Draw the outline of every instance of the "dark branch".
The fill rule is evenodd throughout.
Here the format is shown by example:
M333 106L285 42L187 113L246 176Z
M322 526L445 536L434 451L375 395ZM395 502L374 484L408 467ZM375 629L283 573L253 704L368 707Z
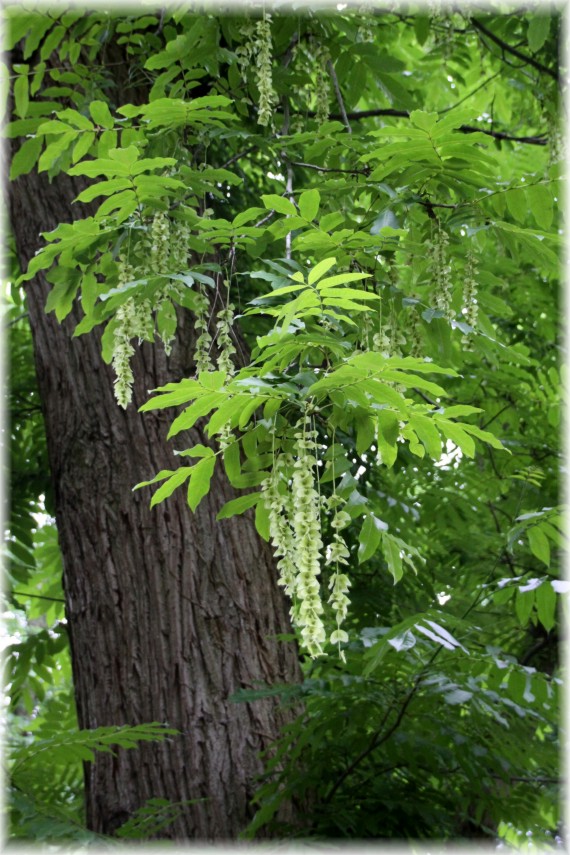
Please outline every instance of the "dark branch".
M290 161L291 165L315 170L326 173L343 173L355 175L362 175L366 176L369 174L369 170L345 169L324 167L314 164L295 161Z
M478 20L472 18L471 23L474 27L501 48L502 51L509 53L517 58L527 65L531 66L542 73L547 74L557 81L559 80L559 75L557 71L549 68L533 58L521 52L516 48L503 41L503 40L488 29Z
M547 145L548 141L546 135L534 136L527 137L529 136L518 137L502 132L483 129L472 126L461 125L459 130L464 133L468 133L481 132L496 139L513 141L535 145Z
M514 141L534 145L546 145L548 141L546 135L532 136L523 136L519 137L507 133L485 129L467 125L462 125L457 129L464 133L471 133L480 132L497 139ZM385 109L377 109L352 112L346 114L349 120L359 120L367 118L383 116L405 118L409 118L409 111L387 108ZM331 114L329 118L332 120L344 120L340 114Z
M48 601L55 602L65 603L65 600L61 598L57 598L41 595L34 594L26 592L13 591L13 596L20 597L26 597L44 600Z

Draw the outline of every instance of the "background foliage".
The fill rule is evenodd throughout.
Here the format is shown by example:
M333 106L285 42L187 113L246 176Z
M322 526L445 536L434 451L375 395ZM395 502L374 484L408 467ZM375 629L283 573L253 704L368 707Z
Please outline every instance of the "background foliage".
M46 308L62 320L78 298L84 313L75 336L105 324L102 357L118 371L123 405L129 402L128 356L138 337L171 347L180 307L192 311L205 334L204 371L166 387L141 408L176 407L170 437L205 417L211 445L176 450L186 458L168 472L148 474L155 504L186 483L192 511L206 493L214 465L224 465L232 484L248 491L220 516L253 511L262 537L273 535L270 511L259 493L281 451L280 501L284 504L294 475L300 418L314 432L320 500L336 497L349 517L342 533L349 554L350 605L338 646L321 659L304 656L304 684L244 690L235 702L278 692L284 704L304 700L304 713L284 733L255 798L259 809L247 835L273 821L280 800L307 790L313 807L302 829L273 828L283 836L367 838L501 838L518 847L552 844L558 831L559 667L557 651L560 597L559 552L563 540L558 493L561 372L558 331L561 148L557 56L560 15L403 10L282 13L199 14L180 7L142 15L66 9L28 11L6 4L8 76L14 115L5 132L21 141L10 170L11 181L35 168L53 177L62 171L91 179L78 200L99 202L95 216L56 228L23 275L11 250L4 318L10 353L11 504L5 550L10 569L6 604L9 768L12 835L34 839L93 838L82 824L81 762L97 751L169 735L159 724L116 731L77 732L44 433L34 374L23 284L44 268L54 286ZM181 806L153 802L122 831L141 838L161 829ZM322 538L332 543L334 515L321 506ZM131 104L117 100L115 74L133 95ZM232 338L234 309L244 340ZM327 634L335 618L325 602Z

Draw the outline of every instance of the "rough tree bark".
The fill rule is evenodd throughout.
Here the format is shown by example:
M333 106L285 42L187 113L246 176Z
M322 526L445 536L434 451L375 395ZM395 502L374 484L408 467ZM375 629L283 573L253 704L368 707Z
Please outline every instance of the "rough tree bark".
M171 445L164 439L173 413L136 413L149 391L165 382L192 374L192 328L190 316L184 316L176 344L168 361L160 344L140 348L134 357L134 403L124 413L114 401L112 371L101 359L99 335L93 333L73 339L70 317L61 325L43 309L49 285L41 275L28 285L28 302L54 489L57 522L63 558L65 592L79 724L81 728L160 721L179 729L181 735L161 744L145 744L114 757L104 754L86 768L87 825L94 831L110 835L151 796L177 801L205 799L187 807L162 836L214 840L235 838L251 816L250 800L261 765L258 753L274 739L287 715L272 699L246 704L229 702L233 692L256 682L292 682L300 679L296 648L276 640L275 635L289 631L286 603L278 586L270 548L256 534L251 514L215 523L216 512L233 494L218 463L210 492L193 515L185 503L184 490L150 512L148 490L131 493L133 485L164 468L175 468ZM51 183L34 173L16 180L10 193L11 221L23 269L41 243L39 233L84 214L70 204L80 188L64 175ZM205 440L197 430L175 442L179 448Z

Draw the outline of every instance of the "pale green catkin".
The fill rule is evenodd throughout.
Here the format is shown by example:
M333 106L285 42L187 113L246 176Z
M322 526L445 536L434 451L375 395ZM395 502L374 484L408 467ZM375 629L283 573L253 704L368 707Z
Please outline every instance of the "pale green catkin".
M293 505L294 509L293 526L295 535L297 574L295 584L295 592L298 602L295 616L297 625L301 627L301 635L303 643L309 654L313 658L323 653L322 645L326 642L326 632L321 616L324 610L320 595L319 576L321 571L320 562L323 544L321 534L319 494L315 486L315 469L317 460L314 454L316 447L316 431L310 429L310 421L307 416L298 423L295 435L298 456L295 462L292 483Z
M445 317L449 320L454 316L451 307L452 292L451 267L448 258L447 248L449 243L449 235L438 226L431 240L428 244L428 255L432 262L431 266L435 280L434 295L434 301L437 308L443 312Z

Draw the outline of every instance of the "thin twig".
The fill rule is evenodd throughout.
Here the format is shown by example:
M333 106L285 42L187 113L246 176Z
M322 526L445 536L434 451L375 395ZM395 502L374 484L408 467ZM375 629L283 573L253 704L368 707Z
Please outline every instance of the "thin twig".
M30 593L24 592L15 591L11 593L14 596L35 598L49 601L56 602L65 603L65 600L61 598L56 598L42 595L38 595Z
M439 115L446 114L456 108L470 98L479 91L486 86L502 73L499 71L489 77L481 83L473 90L467 94L458 101L450 106L439 111Z
M471 18L471 24L488 38L500 47L504 51L509 53L517 58L527 65L529 65L541 72L547 74L557 81L560 79L557 71L545 66L534 58L520 52L514 47L510 45L484 26L481 22L474 18Z
M349 133L352 134L352 130L346 111L342 95L334 67L331 60L327 60L327 67L332 79L342 119Z
M342 173L356 175L362 175L366 176L369 174L369 170L348 169L332 168L324 167L314 164L296 161L290 161L291 165L316 170L325 173Z
M6 324L6 328L8 328L14 325L19 322L19 321L28 317L30 313L26 312L13 319Z
M256 149L256 145L253 145L241 152L239 152L233 156L220 167L222 169L226 168L247 155Z

